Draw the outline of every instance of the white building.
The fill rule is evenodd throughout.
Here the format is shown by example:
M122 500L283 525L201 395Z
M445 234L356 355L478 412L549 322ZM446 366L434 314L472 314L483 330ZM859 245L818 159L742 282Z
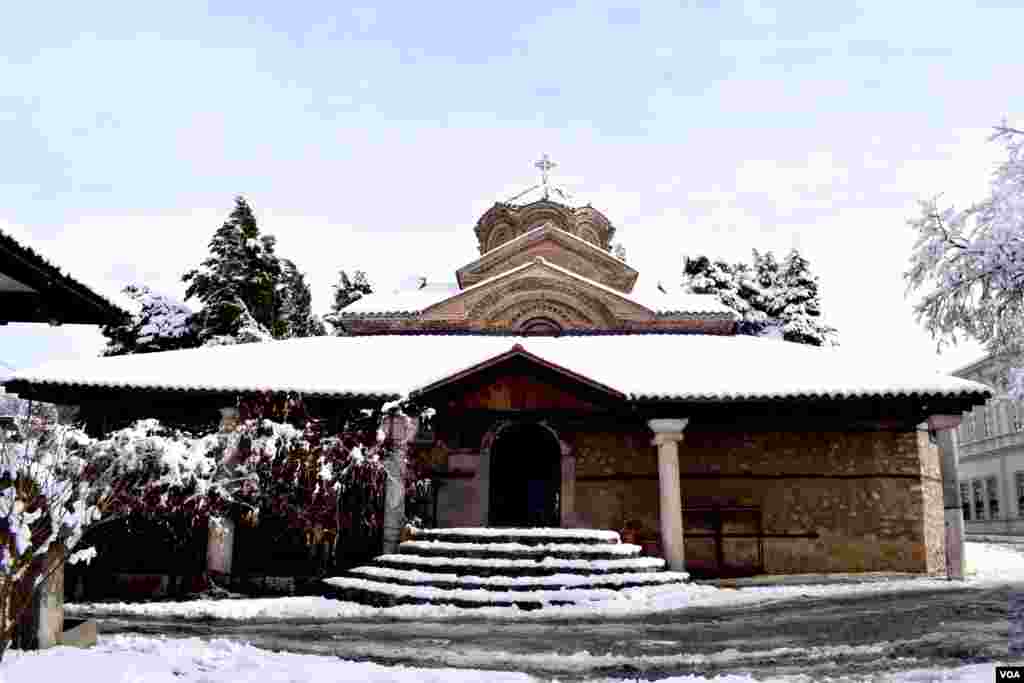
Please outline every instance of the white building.
M963 422L956 431L959 447L959 476L961 501L967 534L1015 534L1024 536L1024 403L1007 399L1007 381L1005 364L998 363L989 355L954 372L954 376L984 383L994 388L996 395L983 406L978 406L965 415Z

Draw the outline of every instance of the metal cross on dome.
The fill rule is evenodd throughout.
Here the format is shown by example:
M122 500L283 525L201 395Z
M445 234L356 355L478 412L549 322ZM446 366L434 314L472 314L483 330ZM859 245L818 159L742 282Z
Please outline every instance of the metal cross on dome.
M555 162L551 161L547 153L543 154L541 159L533 165L541 171L542 186L545 200L549 198L549 172L558 165Z

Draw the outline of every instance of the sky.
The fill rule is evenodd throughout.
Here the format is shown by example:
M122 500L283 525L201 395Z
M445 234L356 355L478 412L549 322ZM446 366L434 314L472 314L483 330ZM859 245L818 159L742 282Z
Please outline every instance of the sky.
M981 356L977 344L963 343L938 355L934 340L916 323L902 276L915 235L906 224L919 200L940 194L944 202L963 206L984 196L990 172L1004 152L987 138L993 125L1024 116L1019 30L1024 12L1009 3L714 3L383 3L371 8L318 2L111 3L18 3L5 8L0 32L0 229L28 242L71 275L109 296L133 282L182 298L181 275L204 257L208 240L242 194L255 209L262 230L278 237L278 253L295 261L311 281L317 312L327 312L338 268L363 269L381 290L416 275L447 280L478 255L472 226L489 205L537 182L533 162L546 152L557 164L558 180L610 217L630 262L645 277L677 283L684 255L747 259L751 250L801 250L818 276L824 313L848 350L952 370ZM0 362L20 369L53 359L97 355L104 341L95 327L12 325L0 328Z

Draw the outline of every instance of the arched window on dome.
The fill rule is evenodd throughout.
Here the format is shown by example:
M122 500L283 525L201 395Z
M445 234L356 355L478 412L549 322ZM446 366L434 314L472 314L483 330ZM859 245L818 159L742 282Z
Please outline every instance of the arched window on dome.
M519 328L520 333L525 336L559 336L562 332L561 326L555 321L545 317L535 317L529 319L521 324Z

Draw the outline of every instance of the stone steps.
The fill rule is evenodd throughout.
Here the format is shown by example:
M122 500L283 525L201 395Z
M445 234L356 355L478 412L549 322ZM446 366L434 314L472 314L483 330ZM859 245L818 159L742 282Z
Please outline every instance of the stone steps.
M356 577L406 586L427 586L446 589L508 591L541 591L555 589L581 588L614 590L643 586L657 586L686 580L689 575L673 572L652 572L589 574L558 574L538 576L509 576L505 575L485 576L428 573L416 570L405 570L376 566L354 568L350 573Z
M620 543L584 544L550 543L528 545L517 543L495 543L447 542L432 540L428 541L410 541L400 544L399 553L421 557L449 557L456 556L477 559L528 559L537 560L547 558L573 560L606 560L625 559L638 557L641 551L641 546Z
M596 530L459 528L418 531L413 539L399 544L398 553L379 556L369 565L354 569L345 576L326 579L329 597L378 606L417 604L442 604L460 607L509 606L532 609L550 605L584 604L616 599L622 589L646 586L664 586L686 582L686 573L664 571L664 560L640 556L640 546L622 544L616 532Z
M539 545L547 543L596 544L619 543L620 539L618 532L610 531L582 529L547 529L541 534L537 529L495 528L481 527L477 528L458 528L424 529L416 531L416 540L425 541L439 541L465 543L516 543L526 545Z
M373 561L376 565L398 569L414 569L426 572L444 572L460 574L470 573L481 576L519 575L524 576L548 576L558 574L610 574L624 572L657 572L664 568L664 561L659 558L642 557L605 560L570 560L550 558L524 558L490 559L455 557L430 557L407 554L381 555Z

